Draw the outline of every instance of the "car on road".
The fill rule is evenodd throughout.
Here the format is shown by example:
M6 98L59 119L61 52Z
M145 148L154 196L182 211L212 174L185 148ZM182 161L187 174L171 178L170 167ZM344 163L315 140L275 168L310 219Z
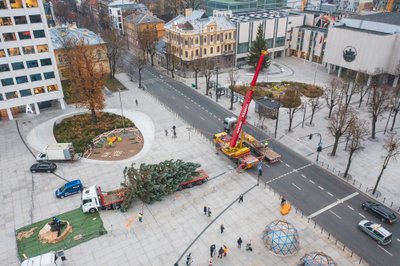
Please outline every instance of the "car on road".
M364 232L377 241L379 245L388 245L391 241L392 238L392 234L387 230L379 224L374 223L368 220L363 220L358 223L358 228Z
M367 201L362 204L362 208L367 211L369 212L378 218L383 222L385 222L389 224L393 224L397 219L397 218L393 211L386 207L381 204L372 202L371 201Z
M52 173L56 170L57 166L54 162L48 161L44 161L42 162L37 163L33 164L30 168L30 170L32 173L41 172L45 172Z
M58 198L62 198L78 193L82 192L84 188L80 180L78 179L79 180L74 180L67 183L62 186L55 191L55 196Z

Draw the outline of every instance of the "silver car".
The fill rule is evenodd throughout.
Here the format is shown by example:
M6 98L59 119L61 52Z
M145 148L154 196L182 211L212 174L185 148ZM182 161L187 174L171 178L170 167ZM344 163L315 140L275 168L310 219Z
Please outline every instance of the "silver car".
M388 245L391 241L392 235L389 231L384 228L379 224L374 223L368 220L363 220L358 223L358 228L363 231L378 242L379 245Z

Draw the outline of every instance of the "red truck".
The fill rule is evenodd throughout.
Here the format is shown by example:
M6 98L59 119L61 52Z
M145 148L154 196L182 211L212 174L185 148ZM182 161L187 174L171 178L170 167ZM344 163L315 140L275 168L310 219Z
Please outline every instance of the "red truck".
M89 188L85 188L82 193L82 208L83 212L87 213L88 212L92 213L96 212L100 210L105 210L120 209L122 203L124 199L124 189L122 188L115 190L107 192L102 192L100 186L96 185Z
M179 186L177 190L178 191L179 191L186 188L190 188L196 185L200 185L208 181L209 175L202 169L201 169L196 172L199 172L200 174L194 178L188 181L182 182Z

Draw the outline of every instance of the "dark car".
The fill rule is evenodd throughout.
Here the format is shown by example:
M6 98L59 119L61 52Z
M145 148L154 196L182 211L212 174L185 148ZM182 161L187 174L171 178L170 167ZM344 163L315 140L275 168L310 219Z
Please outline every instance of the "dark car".
M386 207L378 203L370 202L371 201L367 201L362 204L362 208L367 211L371 213L378 218L383 222L385 222L389 224L393 224L397 219L397 218L393 211Z
M30 169L30 170L32 173L39 172L45 172L52 173L56 170L57 166L55 163L47 161L43 161L45 162L40 162L32 165Z

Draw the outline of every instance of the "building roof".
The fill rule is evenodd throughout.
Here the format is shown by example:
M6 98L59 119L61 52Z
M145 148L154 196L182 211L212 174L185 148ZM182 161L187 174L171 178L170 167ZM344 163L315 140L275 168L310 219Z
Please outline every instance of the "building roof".
M140 3L131 2L122 0L118 0L108 4L108 7L111 8L120 8L123 10L139 10L143 12L148 10L146 6L144 4Z
M93 45L104 44L104 40L93 32L87 29L81 28L68 27L64 26L59 26L61 27L54 27L49 29L51 37L52 42L54 49L62 49L63 47L63 39L66 38L71 38L75 40L79 40L83 39L85 44L89 45Z
M290 15L299 15L296 13L292 13L287 10L281 9L277 10L262 10L247 12L234 13L230 18L230 21L236 23L252 21L259 20L273 19L275 18L286 17Z
M359 28L349 27L343 24L344 25L339 24L338 26L335 26L335 28L345 29L355 31L367 33L371 34L380 35L389 35L390 33L383 32L374 30L371 30Z
M137 13L133 13L125 17L124 19L133 24L137 24L154 23L164 23L164 21L146 12L135 12Z
M364 15L359 15L353 16L350 18L354 19L367 21L376 22L393 25L397 25L400 26L400 12L386 12L384 13L380 13Z
M236 29L235 25L225 16L221 15L217 16L210 16L209 18L204 10L193 10L191 15L187 16L181 15L177 16L166 24L164 28L172 30L174 24L177 29L182 31L189 32L193 32L197 33L202 32L209 24L215 23L219 28L226 29Z
M302 28L307 29L313 31L317 31L321 32L326 33L328 32L328 28L324 28L312 26L301 26L297 28Z

